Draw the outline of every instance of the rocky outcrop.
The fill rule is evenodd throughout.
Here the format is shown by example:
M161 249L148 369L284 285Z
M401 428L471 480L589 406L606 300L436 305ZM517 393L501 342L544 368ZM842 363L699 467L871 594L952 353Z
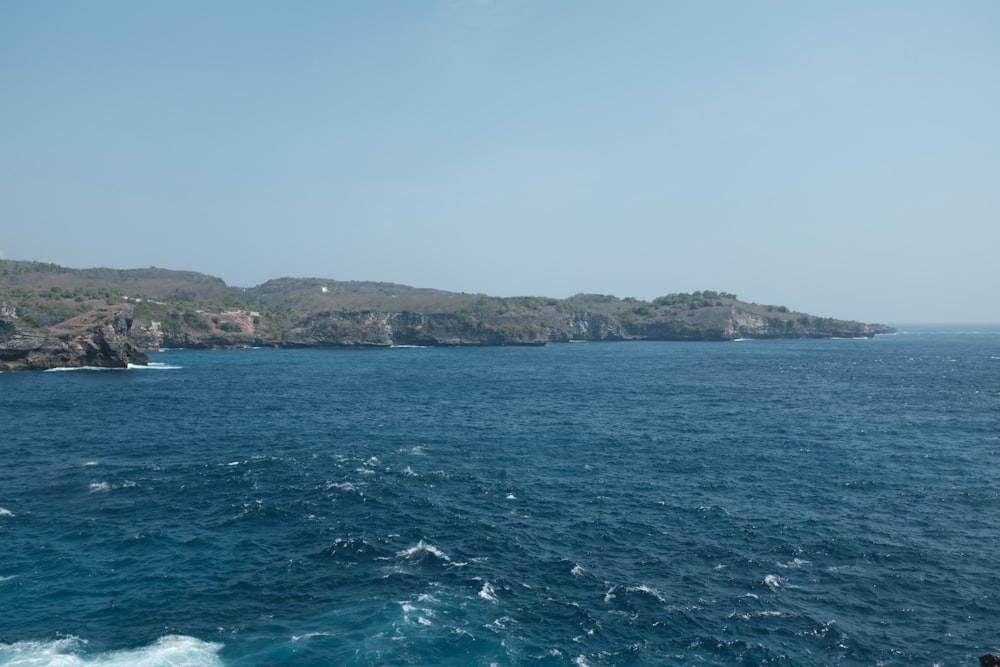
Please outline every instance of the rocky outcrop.
M354 347L385 347L397 345L450 346L539 345L551 342L651 340L698 341L723 341L750 338L792 338L869 337L886 331L857 322L800 316L772 317L728 307L694 309L665 317L661 314L643 319L620 319L589 311L569 312L542 308L526 313L505 313L481 316L459 313L386 312L374 310L348 311L335 310L308 314L280 327L258 326L253 318L231 311L190 313L170 316L171 327L165 329L158 320L133 331L133 339L142 349L153 350L161 348L213 349L264 346L293 348L341 346Z
M149 362L146 354L131 340L132 307L105 308L97 309L48 329L20 327L15 312L5 304L0 303L0 370L42 370L61 367L91 367L124 368L131 364L145 365Z
M869 325L854 321L819 318L794 314L765 314L728 306L716 306L672 313L668 316L657 316L631 320L625 327L628 337L647 340L684 340L719 341L745 339L806 338L863 338L894 331L891 327L880 325Z
M550 317L545 318L538 323L545 329L545 342L594 341L615 341L628 340L635 337L627 333L621 322L605 315L586 312L566 314L556 318Z
M415 345L438 346L461 345L533 345L544 344L549 340L544 327L534 323L510 322L487 322L459 314L427 314L408 312L345 312L335 311L317 314L304 319L275 341L275 345L283 347L346 346L372 346Z

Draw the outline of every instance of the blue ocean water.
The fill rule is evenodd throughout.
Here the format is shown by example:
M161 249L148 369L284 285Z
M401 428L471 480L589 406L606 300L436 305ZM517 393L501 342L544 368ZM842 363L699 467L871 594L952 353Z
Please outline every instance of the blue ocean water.
M976 655L1000 649L1000 569L995 556L1000 517L1000 330L914 331L867 340L748 341L732 343L582 343L540 347L189 351L161 351L148 369L0 374L0 664L13 665L647 665L811 665L976 664Z

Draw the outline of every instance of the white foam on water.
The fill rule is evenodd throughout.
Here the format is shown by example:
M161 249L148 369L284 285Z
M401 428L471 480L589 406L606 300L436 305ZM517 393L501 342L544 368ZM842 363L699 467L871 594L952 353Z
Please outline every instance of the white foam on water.
M512 493L510 493L504 498L509 501L516 500L516 496Z
M291 639L294 643L305 639L306 640L316 637L330 637L337 636L332 633L324 632L320 632L310 632L303 635L293 635Z
M35 641L16 642L11 644L0 644L0 664L11 667L40 667L45 666L80 667L221 667L223 663L218 655L221 644L202 641L188 636L171 635L162 637L146 647L93 654L87 652L87 641L76 637L67 637L45 642Z
M781 578L774 574L767 574L763 580L764 585L765 584L773 590L777 590L782 584Z
M479 597L487 601L494 603L498 603L499 601L495 594L495 591L489 581L484 582L482 587L478 594Z
M82 371L120 371L127 370L124 368L112 368L88 366L82 366L80 367L58 367L47 369L43 372L59 372Z
M160 362L151 362L147 365L143 364L135 364L129 363L125 368L119 367L112 368L106 367L89 366L71 367L58 367L47 369L43 372L93 371L114 371L137 370L171 370L182 369L182 366L173 365Z
M409 601L399 602L403 616L403 622L407 624L415 623L419 625L427 626L434 625L432 620L436 615L435 609L429 606L418 607L413 603ZM426 605L436 603L436 599L429 595L421 594L416 600ZM415 621L411 619L411 615L415 617Z
M82 465L85 467L94 467L98 465L98 462L94 460L91 460L86 462Z
M403 471L404 475L411 477L414 477L418 475L414 472L410 466L406 466L406 467Z
M409 548L396 553L396 557L407 558L420 558L426 553L449 565L456 567L463 567L467 566L467 562L455 562L445 553L433 544L428 543L421 539L417 544Z
M89 485L88 489L90 493L106 493L111 490L111 486L106 482L93 482Z
M639 586L627 587L625 591L632 593L640 593L651 596L658 601L665 604L667 599L657 590L647 585L641 585Z
M574 566L571 570L571 574L576 577L582 577L584 573L584 569L578 564L574 564Z
M434 545L427 543L423 540L420 540L417 545L396 553L396 556L407 558L420 555L422 553L428 553L438 558L447 562L451 562L451 558Z
M329 490L335 488L345 492L354 492L356 489L355 485L349 482L343 482L339 483L330 483L326 486Z
M758 611L740 614L734 612L729 615L728 619L749 621L755 618L780 617L785 615L783 612L777 611L766 610L764 611Z
M0 508L0 517L14 517L15 515L13 512L5 508L1 507Z
M495 630L502 631L507 629L508 625L513 624L517 624L516 620L508 616L503 616L496 619L491 623L483 627Z
M792 568L800 568L811 563L810 561L802 559L796 557L793 560L786 563L779 563L777 564L779 567L787 569Z

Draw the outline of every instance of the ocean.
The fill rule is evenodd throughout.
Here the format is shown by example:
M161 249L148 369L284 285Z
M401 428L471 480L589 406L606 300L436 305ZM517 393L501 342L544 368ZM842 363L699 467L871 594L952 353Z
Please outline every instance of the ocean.
M869 340L574 343L537 347L159 351L148 368L1 374L0 388L0 665L55 665L974 665L982 653L1000 649L1000 328L910 329Z

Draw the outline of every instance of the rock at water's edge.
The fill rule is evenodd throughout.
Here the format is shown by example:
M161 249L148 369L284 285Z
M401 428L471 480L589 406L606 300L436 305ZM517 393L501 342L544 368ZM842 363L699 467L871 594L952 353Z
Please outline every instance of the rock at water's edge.
M74 368L81 367L126 368L129 364L148 365L148 357L132 340L130 335L133 312L132 306L102 308L64 322L47 330L19 326L14 310L0 302L0 370L42 370L64 367Z

